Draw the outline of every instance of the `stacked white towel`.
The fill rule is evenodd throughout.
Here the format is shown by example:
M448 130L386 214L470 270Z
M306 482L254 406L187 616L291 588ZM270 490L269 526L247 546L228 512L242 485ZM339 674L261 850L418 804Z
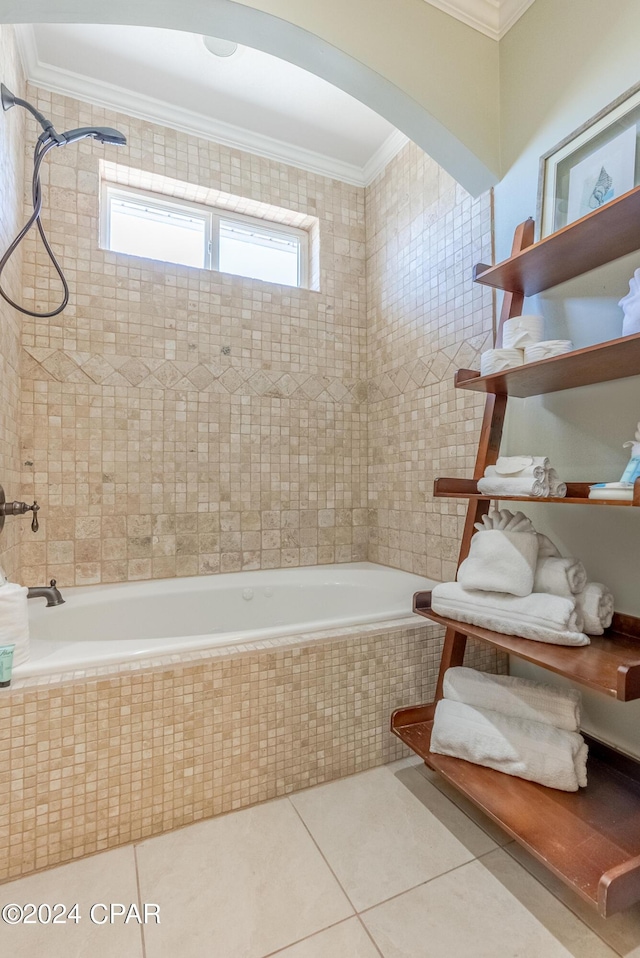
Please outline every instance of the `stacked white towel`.
M510 594L465 589L460 583L450 582L437 585L432 591L431 598L432 610L438 614L465 623L507 634L558 645L581 646L589 644L589 637L582 632L583 620L574 598L536 593L521 597Z
M467 667L454 667L447 670L444 677L443 693L445 698L517 718L548 724L569 731L579 731L581 717L581 695L577 689L561 689L518 677L481 672Z
M580 646L590 644L589 634L600 635L612 624L614 599L607 587L598 583L589 583L585 567L578 559L561 556L559 549L547 536L536 532L530 519L520 512L514 514L508 509L493 509L474 526L477 532L472 538L467 558L459 565L457 582L438 585L432 590L432 607L435 612L448 618L506 634L561 645ZM546 468L546 459L535 463L529 462L525 468Z
M522 456L500 457L494 466L486 467L484 475L478 482L478 491L482 494L497 498L514 496L537 498L550 497L565 498L567 491L566 484L560 481L556 470L552 468L548 457Z
M29 660L30 653L30 644L27 602L27 589L15 583L7 583L0 587L0 646L14 645L13 665L18 666Z
M574 347L573 342L566 340L543 340L544 330L544 321L542 316L534 315L524 315L507 320L502 327L502 347L485 351L481 356L481 375L496 374L521 365L546 359L572 351Z
M459 758L550 787L566 791L576 791L587 784L586 765L588 751L582 735L543 723L521 719L446 699L439 701L436 709L430 747L432 752Z

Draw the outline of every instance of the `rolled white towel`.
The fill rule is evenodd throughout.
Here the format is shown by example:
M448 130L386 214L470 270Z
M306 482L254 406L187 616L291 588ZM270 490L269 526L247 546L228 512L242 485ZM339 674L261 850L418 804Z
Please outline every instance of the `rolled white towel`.
M509 478L526 479L530 478L540 480L545 480L547 476L547 472L544 467L530 465L517 472L508 473L500 472L497 466L487 466L484 474L484 478Z
M588 749L580 734L537 722L506 716L496 712L473 707L463 703L442 699L436 707L430 747L432 752L458 758L550 787L566 791L576 791L587 784L586 764Z
M567 340L548 340L532 344L525 345L524 350L524 359L525 363L535 362L561 355L571 352L575 348L572 342Z
M559 498L565 498L567 494L567 488L566 484L560 480L556 469L550 468L548 472L549 493L550 497Z
M550 461L548 457L536 456L523 456L503 456L498 458L494 467L487 467L485 471L485 475L489 475L489 468L495 470L494 474L510 476L535 475L537 478L540 473L537 474L529 470L541 470L543 476L550 467Z
M7 583L0 587L0 646L9 645L14 645L13 667L24 663L30 658L30 647L27 602L27 588L14 583Z
M524 361L524 351L521 349L491 349L481 353L481 373L483 376L502 372L510 368L522 365Z
M444 677L443 693L445 698L517 718L538 722L571 731L578 731L580 724L580 713L581 693L576 689L560 689L533 681L512 676L487 673L464 667L454 667L447 670Z
M559 596L567 596L572 597L583 590L587 582L587 572L581 561L573 558L553 557L538 558L535 574L533 592L538 593L547 593Z
M528 346L539 343L544 338L544 318L540 315L521 315L507 320L503 326L503 347L524 349Z
M482 477L478 482L478 491L483 495L493 496L497 498L514 496L521 497L541 498L549 496L549 485L546 477L541 480L530 477L503 477L495 475Z
M532 592L538 554L538 542L534 532L507 532L502 530L492 529L476 533L472 538L468 556L458 568L458 580L465 588L523 596L528 595Z
M575 597L568 597L534 593L523 598L508 594L465 590L459 582L449 582L437 585L432 592L432 610L438 614L495 631L552 644L574 646L588 645L590 641L587 635L582 633L583 621L582 615L576 608Z
M610 627L614 611L614 600L613 596L606 586L600 583L588 582L585 586L583 591L575 596L576 603L584 618L584 628L586 633L596 635L602 635L605 629Z
M561 555L560 551L550 538L543 534L537 533L539 547L539 551L538 555L539 559L550 557L560 557Z

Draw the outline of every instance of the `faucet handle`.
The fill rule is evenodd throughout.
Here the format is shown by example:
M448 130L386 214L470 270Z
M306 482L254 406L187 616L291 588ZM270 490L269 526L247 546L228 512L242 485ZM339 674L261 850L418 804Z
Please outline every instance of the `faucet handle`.
M36 500L28 509L33 512L33 516L31 524L31 529L33 533L37 533L39 529L39 523L37 514L40 508Z

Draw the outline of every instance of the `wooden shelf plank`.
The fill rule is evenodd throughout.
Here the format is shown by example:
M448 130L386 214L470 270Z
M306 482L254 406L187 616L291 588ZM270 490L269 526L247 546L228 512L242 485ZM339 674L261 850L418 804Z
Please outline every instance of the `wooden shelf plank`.
M474 270L474 280L479 283L510 292L530 296L564 282L640 248L640 186L629 192L492 267L481 264Z
M419 592L414 597L413 611L441 625L490 645L498 650L515 656L568 678L577 683L621 701L630 701L640 698L640 636L631 617L617 616L611 629L603 636L591 636L591 645L579 647L559 646L496 632L439 615L431 610L431 592Z
M549 504L575 504L591 506L613 506L636 507L640 506L640 480L636 481L633 500L599 499L588 499L589 489L593 483L567 483L567 496L563 498L553 498L524 496L484 495L477 490L477 480L472 480L452 478L437 478L434 483L434 496L440 498L461 498L465 499L507 502L512 501Z
M577 350L559 356L513 368L501 373L482 376L478 371L462 369L456 373L454 385L458 388L513 397L523 398L640 375L640 333Z
M415 720L416 712L433 710L434 706L423 706L418 709L400 709L392 715L391 730L430 766L467 797L571 888L605 917L630 906L640 899L640 765L596 741L589 739L588 786L576 793L558 791L461 760L430 753L431 719Z

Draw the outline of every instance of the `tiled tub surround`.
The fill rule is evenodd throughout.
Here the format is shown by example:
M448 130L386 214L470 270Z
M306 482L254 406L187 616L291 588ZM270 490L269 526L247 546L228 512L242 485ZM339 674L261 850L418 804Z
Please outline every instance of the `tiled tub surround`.
M20 413L20 338L22 317L0 297L0 481L9 500L20 498L21 482L19 421ZM22 197L24 126L24 111L15 109L2 114L2 126L0 138L0 249L4 252L23 223ZM24 91L24 80L17 51L12 26L0 25L0 62L2 66L2 81L20 97ZM0 562L9 575L19 575L19 558L20 520L11 518L6 523L0 539ZM2 276L2 286L14 300L21 301L22 250L18 249L7 265Z
M453 389L453 374L458 367L479 368L479 352L491 345L494 313L491 290L471 284L472 267L478 262L492 262L492 214L490 193L474 200L428 156L410 142L366 191L367 256L368 450L368 494L370 513L369 560L441 580L454 579L462 519L467 509L453 500L434 500L433 481L438 475L463 476L472 475L484 405L482 396Z
M83 669L91 672L164 657L164 664L189 661L216 648L262 640L277 646L286 637L323 630L327 634L346 628L374 623L379 627L392 620L414 621L410 610L412 593L433 588L435 581L367 563L344 564L250 572L64 590L65 604L49 609L43 602L30 604L31 655L29 661L15 668L13 682L36 676L44 678Z
M76 858L388 762L404 755L403 745L388 732L390 712L397 706L432 699L442 640L441 629L416 622L358 627L335 634L293 637L276 649L247 645L214 650L199 662L152 668L139 665L122 674L29 688L4 690L0 700L0 881ZM503 665L487 647L471 646L466 661L474 667L495 671Z
M22 578L31 584L55 576L64 586L367 559L364 190L28 86L29 99L62 130L85 125L113 125L127 135L128 147L111 150L87 140L49 154L46 173L46 223L72 287L72 305L54 320L25 319L23 328L22 497L35 496L42 506L41 533L23 536ZM317 217L320 237L319 291L291 288L107 252L98 248L99 164L101 159ZM58 293L31 240L24 255L24 296L26 304L42 310Z

